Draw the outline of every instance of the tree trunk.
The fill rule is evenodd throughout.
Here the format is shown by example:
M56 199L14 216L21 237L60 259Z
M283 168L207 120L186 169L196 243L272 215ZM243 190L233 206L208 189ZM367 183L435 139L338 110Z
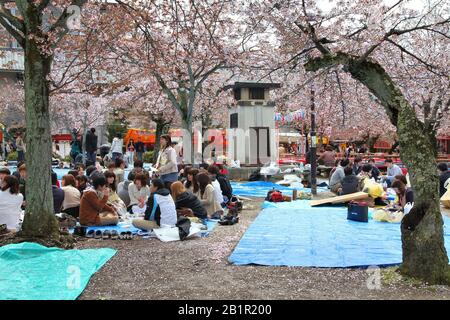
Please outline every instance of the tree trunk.
M443 220L440 212L438 186L438 179L436 166L437 148L435 133L432 129L426 127L417 117L415 112L396 85L384 69L377 62L368 60L360 61L358 57L351 56L344 53L339 53L335 55L325 55L319 58L312 58L305 66L306 70L315 71L327 67L343 65L346 72L350 73L352 77L366 86L379 100L386 110L392 124L396 126L401 150L401 159L408 169L412 185L414 189L414 207L403 219L401 225L403 260L400 270L404 274L421 279L433 284L450 282L447 252L444 246L443 225Z
M192 119L187 119L183 117L182 120L182 128L185 132L185 136L183 136L183 157L185 164L194 164L195 154L194 146L194 142L193 138L194 134L192 131Z
M26 181L26 211L22 229L23 235L37 237L58 237L59 233L58 224L54 214L51 178L51 159L52 151L49 106L49 86L46 78L50 74L51 58L42 56L33 40L27 36L25 50L25 99L27 134L26 135L26 161L28 178Z
M82 125L82 146L81 150L82 154L83 163L86 164L87 157L86 156L86 146L87 128L87 114L85 114L84 117Z
M446 283L450 280L447 253L444 246L443 223L439 202L439 181L436 168L437 148L435 137L428 132L424 132L423 127L416 117L410 105L405 102L399 112L397 129L401 151L401 159L407 166L412 186L414 187L414 206L410 213L404 217L401 224L402 238L403 260L401 270L404 274L422 279L430 283Z

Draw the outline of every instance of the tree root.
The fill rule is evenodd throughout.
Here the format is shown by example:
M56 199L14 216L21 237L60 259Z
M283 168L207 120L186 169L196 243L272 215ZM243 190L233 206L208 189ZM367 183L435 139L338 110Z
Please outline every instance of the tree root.
M75 238L71 235L67 233L60 233L58 238L50 237L34 237L24 236L19 232L15 233L8 233L0 236L0 247L10 244L16 244L24 242L32 242L40 244L47 247L56 247L64 249L73 249L76 242L77 242Z

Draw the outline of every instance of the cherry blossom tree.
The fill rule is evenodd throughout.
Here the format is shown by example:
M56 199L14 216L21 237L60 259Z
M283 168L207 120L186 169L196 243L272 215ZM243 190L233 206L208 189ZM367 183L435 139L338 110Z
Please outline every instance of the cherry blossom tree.
M22 229L23 236L48 237L59 240L58 225L53 213L53 199L51 189L51 156L52 152L49 99L49 79L55 49L76 21L79 9L87 0L75 0L71 1L61 0L38 0L34 1L18 0L13 2L6 0L0 0L0 25L14 38L24 50L24 87L27 133L26 137L27 149L26 158L28 174L31 178L27 181L27 204L25 217ZM17 16L12 15L11 6L16 6L19 12Z
M24 95L23 84L17 83L5 82L1 81L0 85L2 89L0 93L0 121L6 128L15 127L25 127L25 118L24 99Z
M118 5L106 7L100 20L93 21L90 26L96 36L97 45L91 47L95 53L90 56L103 57L102 65L107 74L114 74L116 82L129 81L133 78L146 79L154 79L179 116L182 127L188 132L192 132L193 117L200 90L208 79L222 69L235 66L240 58L248 52L244 44L248 39L239 35L239 20L233 14L235 3L231 1L193 1L184 0L167 2L117 1ZM192 162L192 144L187 143L191 139L183 139L185 154L191 154ZM116 72L119 67L128 70L125 76Z
M115 95L115 100L128 110L128 114L132 117L139 117L142 122L146 122L148 127L152 121L156 125L155 131L154 162L156 162L159 148L159 141L162 134L167 134L171 126L180 122L179 117L171 102L168 99L155 79L149 78L150 79L136 80L127 83L129 89L120 93L120 94Z
M51 110L51 116L52 130L59 131L65 130L70 133L74 129L82 133L82 153L85 154L86 140L86 136L90 128L102 125L106 122L106 118L111 110L112 103L111 102L114 98L110 96L95 96L91 94L81 93L66 93L60 92L60 93L52 95L50 100Z
M438 180L436 169L436 135L440 125L447 123L450 105L449 88L449 52L448 43L450 22L448 1L427 1L423 8L411 9L406 1L384 2L370 0L350 1L343 0L335 1L333 9L326 12L320 9L314 1L296 0L283 2L267 1L261 4L259 14L276 32L283 52L295 57L299 64L303 64L306 71L312 78L323 72L334 71L348 75L366 88L365 93L384 108L387 117L396 130L401 149L401 158L407 167L415 193L415 206L403 220L401 225L403 249L403 260L401 271L405 274L420 278L432 283L448 283L450 279L447 254L444 246L442 217L439 209ZM365 112L365 107L355 107L355 111ZM340 86L336 80L335 86Z

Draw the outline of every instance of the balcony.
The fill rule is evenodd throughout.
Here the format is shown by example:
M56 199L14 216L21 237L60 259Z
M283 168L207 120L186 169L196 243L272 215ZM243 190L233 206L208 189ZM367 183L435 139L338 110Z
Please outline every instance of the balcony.
M240 106L262 106L275 107L275 102L271 101L261 100L257 101L253 100L239 100L241 101L237 101L237 105Z
M24 72L24 54L22 49L8 48L0 48L0 72Z

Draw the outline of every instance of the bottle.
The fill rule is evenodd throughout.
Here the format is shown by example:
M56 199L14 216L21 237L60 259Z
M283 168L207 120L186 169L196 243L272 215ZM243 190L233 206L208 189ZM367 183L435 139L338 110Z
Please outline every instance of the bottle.
M300 171L302 174L304 170L304 166L303 162L300 162L300 167L299 165L300 169Z

